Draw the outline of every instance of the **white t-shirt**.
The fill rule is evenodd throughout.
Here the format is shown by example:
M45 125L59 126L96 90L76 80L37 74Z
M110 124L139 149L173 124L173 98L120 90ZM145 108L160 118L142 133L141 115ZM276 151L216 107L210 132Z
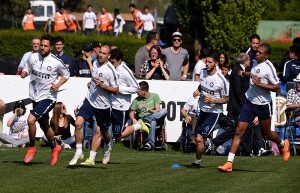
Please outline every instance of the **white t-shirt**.
M279 83L279 79L277 76L276 71L272 63L268 60L262 63L258 64L256 60L254 60L254 63L252 68L251 71L250 79L249 88L246 93L246 98L252 103L258 105L264 105L268 104L272 101L271 96L271 92L268 90L258 86L253 83L252 80L254 76L258 76L259 77L261 82L265 84L270 84L275 85Z
M96 14L93 12L85 12L83 16L83 20L85 21L85 25L84 28L90 29L94 29L96 24L95 22L96 20Z
M127 22L125 22L121 15L117 15L114 19L114 33L115 31L118 35L118 33L122 33L123 29L123 25Z
M143 14L142 17L143 22L144 20L144 25L143 29L146 31L150 31L154 30L154 27L153 22L155 22L155 20L152 14L150 13L146 14Z
M200 81L201 93L199 101L200 103L200 109L205 112L218 113L222 113L223 111L223 104L209 104L204 102L205 97L206 95L210 95L214 98L216 99L221 98L228 96L229 96L229 83L221 73L217 72L213 75L208 75L206 68L204 68L200 73Z
M9 135L14 138L16 139L28 137L28 131L27 116L23 115L19 117L17 116L15 117L11 126L10 127ZM14 116L13 114L12 116Z
M27 61L26 65L23 70L29 73L30 77L29 90L29 95L32 100L36 102L46 99L57 100L57 91L52 90L52 83L57 82L57 81L61 75L67 79L70 77L70 73L68 67L65 66L62 60L58 58L53 54L51 52L47 57L42 57L40 53L32 53Z
M93 65L92 77L94 78L96 77L100 77L101 81L108 86L114 87L118 87L119 85L116 71L113 65L109 62L105 64L101 64L97 61L95 61ZM92 81L91 80L91 85L88 93L86 98L94 108L101 109L106 109L111 107L111 93L95 85L96 84Z
M205 68L206 68L206 64L201 60L199 60L196 64L193 71L193 75L192 78L194 82L195 78L195 75L199 75L201 70Z
M112 94L112 108L118 110L125 111L129 110L129 108L131 104L131 95L137 93L139 89L139 85L132 72L126 64L122 60L122 62L116 69L117 75L119 82L119 94Z
M28 59L33 52L31 51L27 52L26 52L23 56L19 64L18 69L18 70L24 68Z
M192 114L195 115L199 114L200 110L200 109L198 105L199 97L194 98L193 96L191 97L190 97L184 105L184 109L187 110L188 114Z

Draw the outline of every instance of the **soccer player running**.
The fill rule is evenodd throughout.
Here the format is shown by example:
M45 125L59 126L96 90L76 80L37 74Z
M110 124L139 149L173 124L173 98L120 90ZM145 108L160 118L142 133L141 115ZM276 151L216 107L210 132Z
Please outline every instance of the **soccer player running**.
M30 75L29 92L30 97L33 103L33 109L31 110L27 120L29 127L29 135L30 141L28 150L26 155L24 159L24 163L27 164L33 160L36 149L35 145L36 125L37 120L40 126L44 133L50 143L52 151L51 154L52 154L51 165L55 165L57 162L59 154L61 150L61 146L59 145L54 137L54 132L49 125L49 113L53 108L56 102L57 98L57 93L61 85L65 83L69 79L70 73L68 69L61 60L51 53L54 43L54 38L47 34L41 37L40 52L31 54L21 74L21 78L25 78L26 76ZM57 80L60 75L62 77L57 81Z
M81 165L95 165L95 159L96 155L101 143L101 136L103 136L104 144L104 156L110 156L109 152L111 151L110 138L109 128L111 124L111 95L119 93L119 85L116 71L113 65L109 61L111 48L107 45L102 45L99 54L99 60L94 63L92 71L92 75L93 79L90 86L89 92L86 98L92 107L93 113L96 119L97 125L92 141L92 144L89 158L84 162L81 163ZM76 144L81 143L82 142L76 139ZM102 159L106 159L105 157ZM72 165L72 163L69 164Z
M287 162L290 156L289 145L289 141L281 139L276 132L270 130L271 124L272 106L271 91L275 92L279 92L280 90L279 80L277 76L276 71L272 63L268 59L271 53L271 48L269 44L263 43L258 47L258 51L256 53L256 59L251 70L250 80L250 84L249 88L246 93L246 100L241 110L238 123L236 129L227 161L223 166L219 166L218 170L222 172L232 172L232 164L235 157L235 154L240 144L241 139L250 122L252 122L255 117L258 117L260 127L262 131L266 138L276 143L280 147L282 148L283 160Z
M216 68L218 64L219 56L217 52L211 52L206 59L206 68L202 69L200 73L200 84L197 90L193 92L193 97L200 96L199 100L199 104L200 112L197 121L195 129L196 153L196 159L194 163L192 163L192 168L199 168L201 163L201 159L204 152L204 140L209 136L219 119L219 114L223 112L223 104L228 103L229 99L228 97L229 93L229 83L221 73L217 72Z

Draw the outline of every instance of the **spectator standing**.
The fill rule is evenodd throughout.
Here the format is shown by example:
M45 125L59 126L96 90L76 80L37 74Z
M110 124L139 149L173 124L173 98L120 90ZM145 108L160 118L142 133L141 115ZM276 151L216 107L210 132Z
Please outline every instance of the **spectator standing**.
M129 5L129 9L132 14L134 22L134 25L133 29L129 32L129 35L133 35L137 34L137 37L140 38L141 38L141 36L143 28L142 12L136 8L136 5L132 3L132 4Z
M197 121L195 129L196 153L196 157L195 162L191 164L193 168L199 168L201 163L202 156L204 152L204 142L209 136L218 121L220 115L223 111L223 104L228 103L229 99L229 83L222 74L218 72L216 68L219 60L218 53L212 52L206 59L206 68L202 69L200 73L200 84L197 90L193 94L194 97L199 95L199 105L200 111Z
M25 105L23 101L17 101L14 106L13 109L13 114L10 118L7 123L7 125L10 129L9 131L9 135L8 135L4 133L0 133L0 147L2 142L5 146L18 147L23 146L29 143L28 126L27 121L27 117L25 116L26 110L26 109Z
M64 7L60 7L58 12L56 12L45 24L44 29L45 33L48 26L49 22L54 21L54 31L57 32L68 32L68 27L67 19Z
M22 22L23 30L27 31L31 31L35 30L34 21L34 16L31 8L29 8L28 7L27 12L24 16Z
M41 37L40 52L31 54L31 55L27 61L26 67L22 70L21 78L25 78L26 76L30 75L29 89L29 93L30 97L33 102L33 109L31 110L27 120L29 127L29 140L30 138L29 147L27 153L24 159L24 163L27 164L31 162L34 157L36 149L35 145L36 125L37 120L51 145L52 153L51 165L55 165L57 162L59 154L61 150L61 146L59 145L54 137L54 133L49 124L49 113L53 108L56 102L57 98L57 92L61 85L65 83L68 79L70 74L68 68L63 64L61 60L57 59L51 52L54 45L54 38L49 35L44 35ZM60 77L59 81L57 79Z
M122 16L120 15L120 11L119 9L115 9L114 12L114 35L117 36L118 36L118 34L122 33L124 24L126 23Z
M145 6L144 9L144 14L142 16L143 25L142 36L143 36L149 32L157 31L156 30L156 22L153 16L149 11L149 7L147 6Z
M103 6L101 6L101 14L99 14L98 18L98 22L97 29L99 32L100 30L102 34L109 35L113 28L112 25L113 21L113 17L111 13L107 12L106 8Z
M170 80L175 80L179 81L180 80L184 81L186 80L189 67L189 55L186 49L185 49L181 47L182 41L182 34L179 32L174 32L172 36L172 46L167 48L163 50L162 55L163 53L166 57L166 62L168 65L168 69L170 73Z
M95 30L96 22L97 18L95 13L93 12L92 7L93 6L89 5L87 7L87 11L84 13L83 18L83 24L82 28L84 36L85 34L86 36L88 32L91 32Z
M193 71L193 81L199 81L200 75L200 71L204 68L206 67L206 57L210 54L211 50L209 47L205 47L201 49L201 52L200 49L195 50L195 59L196 63Z
M293 81L297 76L300 72L300 59L299 61L300 53L300 46L298 45L293 45L289 47L289 60L284 65L283 74L281 78L281 81L284 82L284 83Z
M155 32L150 32L147 34L146 41L146 45L142 46L144 47L139 48L135 55L135 76L139 78L142 78L138 76L140 75L139 74L142 64L144 64L144 62L150 59L149 55L149 51L152 46L154 45L158 45L159 39L159 37L157 33ZM141 74L141 76L145 76L145 74Z
M97 41L93 41L91 44L92 48L92 59L93 63L94 61L98 61L101 47L101 43Z
M247 69L246 72L251 71L251 69L253 65L256 55L256 53L260 44L260 36L256 34L253 35L249 38L250 42L250 46L246 51L247 55L248 54L250 58L250 65Z
M20 75L22 71L25 66L28 59L32 53L34 53L39 52L40 48L40 39L38 38L33 38L31 42L32 47L32 51L26 52L23 56L20 63L19 62L18 70L16 74L19 75Z
M287 139L284 140L279 137L277 133L271 130L271 126L272 102L271 95L270 91L279 92L280 90L279 80L277 76L276 71L272 63L268 59L271 53L271 48L269 44L263 43L258 48L256 55L256 59L251 70L250 83L249 88L246 93L246 100L242 108L239 116L239 120L237 125L235 134L228 157L227 162L223 166L219 166L218 170L222 172L232 172L232 163L235 157L235 154L237 151L242 137L249 124L253 121L256 116L258 117L260 127L265 136L270 140L277 143L278 147L282 147L283 160L287 162L290 156L289 143Z
M90 43L84 43L81 47L80 52L81 50L82 56L83 57L79 59L75 62L73 75L77 77L91 77L91 68L93 64L92 63L92 55L91 57L92 48Z
M71 13L70 8L67 8L66 10L66 14L68 26L68 32L72 33L76 33L78 31L76 30L81 30L81 28L78 21L75 16Z
M74 69L73 63L72 56L64 51L64 38L60 36L56 36L58 37L55 37L55 51L54 55L58 58L62 60L63 62L68 68L70 72L70 76L73 76L73 67Z
M145 61L145 62L141 67L140 74L140 78L142 74L147 74L143 78L147 79L164 80L169 80L170 76L168 75L170 74L167 68L166 59L166 57L165 56L161 54L161 50L159 46L157 45L155 45L151 47L149 51L150 60Z

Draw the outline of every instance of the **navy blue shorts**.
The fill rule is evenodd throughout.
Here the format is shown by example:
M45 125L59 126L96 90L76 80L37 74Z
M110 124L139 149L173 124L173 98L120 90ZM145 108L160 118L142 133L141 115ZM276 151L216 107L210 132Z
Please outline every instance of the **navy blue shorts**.
M114 136L120 136L122 133L122 131L129 118L129 110L127 111L122 111L114 109L112 109L111 114L111 119L112 129Z
M240 112L239 121L251 123L254 119L256 117L263 120L271 118L272 114L272 103L264 105L259 105L253 104L248 100L246 100L242 107L241 111Z
M99 109L92 107L94 116L95 116L97 124L100 128L101 129L109 129L109 128L111 124L111 110L110 108L104 109Z
M38 121L40 123L45 119L49 119L49 113L53 108L56 103L57 102L49 99L45 99L38 102L32 101L33 105L33 109L29 111Z
M197 116L197 121L195 129L195 137L199 134L203 136L205 138L207 138L215 126L218 121L220 113L213 113L200 111L198 118Z
M94 120L93 118L94 114L93 113L93 109L88 100L87 101L86 97L82 104L79 108L79 111L76 116L80 116L84 118L84 120L89 122L89 123L93 124Z

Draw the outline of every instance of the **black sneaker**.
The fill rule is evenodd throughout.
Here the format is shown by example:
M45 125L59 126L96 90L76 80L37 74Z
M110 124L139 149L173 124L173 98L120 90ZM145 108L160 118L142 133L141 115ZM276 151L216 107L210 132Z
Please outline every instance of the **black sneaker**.
M144 149L150 150L154 149L151 144L147 143L144 145Z
M196 168L194 169L200 168L200 164L192 163L191 166L191 168Z

